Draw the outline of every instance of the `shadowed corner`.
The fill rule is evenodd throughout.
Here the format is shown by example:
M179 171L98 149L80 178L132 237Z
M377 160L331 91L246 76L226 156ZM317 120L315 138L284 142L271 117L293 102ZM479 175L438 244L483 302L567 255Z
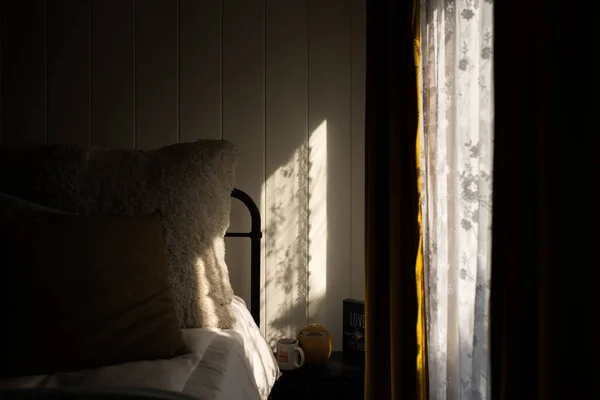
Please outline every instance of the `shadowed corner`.
M266 317L264 334L269 344L274 347L277 340L282 337L294 337L301 328L310 322L312 316L322 314L327 285L327 123L325 119L305 142L300 145L286 163L282 165L267 178L262 190L261 202L263 210L267 210L267 217L265 221L264 260L265 266L264 283L261 289L261 311Z

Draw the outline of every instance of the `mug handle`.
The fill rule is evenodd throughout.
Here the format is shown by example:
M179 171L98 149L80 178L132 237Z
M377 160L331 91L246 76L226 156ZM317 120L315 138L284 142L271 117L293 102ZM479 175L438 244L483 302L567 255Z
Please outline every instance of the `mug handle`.
M300 357L300 361L298 363L297 358L294 362L295 369L300 367L304 364L305 360L305 355L303 349L299 347L296 348L296 349Z

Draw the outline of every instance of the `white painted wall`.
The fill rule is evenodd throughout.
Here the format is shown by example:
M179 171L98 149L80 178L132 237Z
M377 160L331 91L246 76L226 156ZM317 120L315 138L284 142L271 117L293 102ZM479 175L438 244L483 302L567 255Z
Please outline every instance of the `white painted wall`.
M261 328L270 342L283 335L293 335L306 323L322 323L332 331L335 349L341 349L342 300L347 297L363 299L364 274L363 269L365 21L365 0L37 0L4 0L2 12L2 104L0 140L8 144L39 143L69 143L143 149L204 138L226 138L241 149L236 186L250 194L261 207L264 234L262 312ZM249 301L249 244L242 239L227 239L227 259L235 292ZM234 202L231 230L247 229L249 219L242 207Z

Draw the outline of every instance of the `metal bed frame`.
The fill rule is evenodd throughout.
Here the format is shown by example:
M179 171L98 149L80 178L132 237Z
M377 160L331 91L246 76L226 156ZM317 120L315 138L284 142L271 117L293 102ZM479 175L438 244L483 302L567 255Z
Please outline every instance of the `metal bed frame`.
M261 240L263 235L261 229L261 217L259 209L254 201L248 194L241 190L234 188L230 196L237 199L243 203L249 211L251 219L251 226L249 232L226 232L225 237L249 238L251 243L250 256L251 279L250 312L257 326L260 326L260 297L261 289L260 285L261 271Z

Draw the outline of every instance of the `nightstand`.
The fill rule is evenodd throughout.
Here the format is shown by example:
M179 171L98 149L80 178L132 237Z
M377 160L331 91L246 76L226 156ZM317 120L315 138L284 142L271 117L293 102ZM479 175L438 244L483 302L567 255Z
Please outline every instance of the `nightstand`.
M323 399L334 400L364 400L364 365L344 361L342 352L333 352L331 357L324 366L314 366L306 365L296 370L290 371L283 371L283 375L278 379L271 393L270 400L319 400Z

